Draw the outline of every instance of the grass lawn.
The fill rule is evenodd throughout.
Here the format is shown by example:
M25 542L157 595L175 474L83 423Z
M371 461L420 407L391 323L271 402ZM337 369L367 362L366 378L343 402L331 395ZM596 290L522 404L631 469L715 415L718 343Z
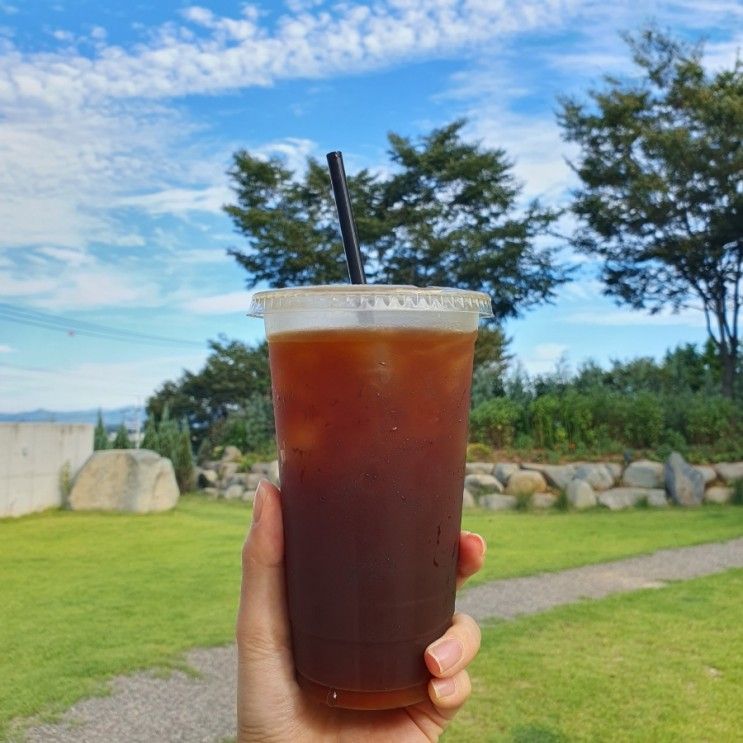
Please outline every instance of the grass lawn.
M239 552L250 517L249 507L242 503L214 502L196 496L183 498L175 511L166 514L142 516L55 512L0 522L0 740L11 718L59 712L81 697L103 691L108 678L143 667L176 667L185 649L224 643L232 638L239 583ZM671 546L729 538L743 534L743 509L728 507L689 511L558 514L467 514L464 527L488 536L491 548L486 578L553 570Z
M697 509L635 509L619 512L600 510L567 513L551 511L526 514L479 511L467 512L462 527L482 534L489 544L488 559L484 568L470 583L475 584L499 578L526 575L544 571L553 571L650 552L661 549L735 538L743 535L743 508L728 506L722 507L707 506Z
M482 651L472 667L473 697L444 738L445 743L507 741L514 743L562 743L568 741L651 741L655 743L683 741L739 742L743 728L743 662L743 625L741 621L741 598L743 594L743 569L672 585L661 590L648 590L565 607L512 622L496 624L484 630Z

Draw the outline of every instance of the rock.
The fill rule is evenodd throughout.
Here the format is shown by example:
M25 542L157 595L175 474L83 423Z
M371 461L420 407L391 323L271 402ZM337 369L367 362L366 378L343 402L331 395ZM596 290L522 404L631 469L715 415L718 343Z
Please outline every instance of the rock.
M463 490L463 508L471 508L476 507L477 504L474 497L470 491L466 487Z
M489 475L493 474L494 467L493 463L483 462L469 462L465 464L465 475L476 474L485 474Z
M704 496L704 501L708 503L719 504L724 504L729 502L732 497L733 489L729 487L714 486L706 489Z
M703 475L687 463L678 452L673 452L668 458L665 464L665 479L666 489L673 501L679 505L686 506L693 506L700 505L703 500L705 487Z
M180 496L171 460L162 457L154 451L128 449L96 451L85 463L75 479L68 501L70 508L74 510L98 510L143 513L164 511L175 507Z
M599 504L613 511L627 509L635 506L644 498L649 506L660 507L667 505L665 491L657 488L618 487L610 489L599 494L598 499Z
M220 464L218 470L219 480L223 482L228 482L238 471L240 465L235 462L225 462Z
M573 479L576 468L575 464L555 465L536 463L525 463L520 466L525 470L536 471L541 473L549 484L559 489L565 489L568 483Z
M547 509L553 507L556 501L556 496L551 493L534 493L531 497L530 503L533 508L540 509Z
M259 474L267 477L269 470L271 462L256 462L251 466L250 471L253 473Z
M222 462L239 462L242 458L242 453L239 448L229 445L224 449L221 459Z
M604 491L614 486L615 482L614 476L604 463L585 463L578 466L575 470L574 475L574 479L585 480L594 490Z
M734 463L719 463L713 466L718 476L728 485L732 485L737 480L743 479L743 462L738 462Z
M511 495L491 494L481 496L479 503L481 507L494 511L511 510L515 509L517 505L517 498Z
M478 496L490 493L503 493L503 487L497 478L490 474L470 474L465 477L464 485L474 496Z
M512 474L520 469L518 464L510 463L496 463L493 468L492 472L501 483L503 486L507 485L509 479Z
M245 490L242 496L242 500L248 502L253 503L255 498L255 493L256 493L255 489L249 489Z
M604 465L609 472L613 478L615 483L619 482L622 475L623 467L621 464L613 462L604 463Z
M639 460L630 464L625 471L622 478L622 485L631 488L648 488L655 489L664 487L664 478L665 480L664 465L661 463L648 460Z
M597 502L595 492L589 483L584 480L579 479L569 482L566 491L568 501L575 509L582 510L596 506Z
M544 492L547 488L547 484L542 474L536 471L518 470L509 477L505 492L511 495L530 495L536 492Z
M703 477L705 486L706 486L717 479L717 474L715 470L712 466L706 465L693 465L694 469L698 471Z
M219 490L215 487L206 487L201 490L202 494L211 498L215 498L216 499L219 495Z
M224 499L231 500L238 499L242 498L245 491L245 489L242 484L238 483L233 484L228 486L224 492Z
M196 481L199 488L214 487L218 481L218 475L216 471L211 469L197 469Z
M227 481L226 486L228 487L234 484L240 484L245 489L250 489L255 490L260 482L263 478L262 476L255 473L241 473L239 472L235 474Z
M669 503L665 490L661 489L648 489L643 494L647 501L647 505L651 507L667 507Z

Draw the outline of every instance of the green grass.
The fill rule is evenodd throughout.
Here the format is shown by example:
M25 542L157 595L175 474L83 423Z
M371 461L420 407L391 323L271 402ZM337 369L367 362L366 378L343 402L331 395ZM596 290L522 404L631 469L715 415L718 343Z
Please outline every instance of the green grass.
M109 677L146 667L177 667L185 649L224 643L233 635L240 579L240 550L251 514L246 504L220 503L185 497L174 512L152 516L53 512L0 523L0 740L11 718L60 711L81 697L102 692Z
M484 568L470 583L475 584L495 579L564 569L669 548L734 538L743 535L743 508L706 506L698 509L628 510L623 512L600 510L567 513L554 511L527 514L479 511L466 512L462 527L482 534L488 542L488 557Z
M656 743L683 741L731 742L742 739L743 713L740 696L743 685L743 625L741 621L741 597L743 593L743 569L679 584L556 609L548 613L492 626L484 630L482 651L472 666L473 696L443 740L447 743L506 741L514 743L562 743L568 741L652 741Z
M12 718L54 714L84 696L103 692L110 677L145 667L177 668L187 648L225 643L232 638L239 586L239 552L250 518L250 508L243 503L215 502L195 496L182 498L175 512L144 516L54 512L0 522L0 739ZM464 527L484 534L490 542L489 560L480 580L552 570L649 551L661 547L724 539L743 534L743 508L722 507L682 511L610 513L606 512L489 514L484 511L466 514Z

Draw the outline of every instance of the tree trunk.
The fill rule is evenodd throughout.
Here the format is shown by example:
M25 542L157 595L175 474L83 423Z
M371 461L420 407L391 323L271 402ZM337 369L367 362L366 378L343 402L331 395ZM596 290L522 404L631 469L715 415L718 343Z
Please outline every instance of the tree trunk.
M736 348L728 348L728 344L724 343L720 347L720 357L722 368L722 395L728 398L733 398L736 390L737 352Z

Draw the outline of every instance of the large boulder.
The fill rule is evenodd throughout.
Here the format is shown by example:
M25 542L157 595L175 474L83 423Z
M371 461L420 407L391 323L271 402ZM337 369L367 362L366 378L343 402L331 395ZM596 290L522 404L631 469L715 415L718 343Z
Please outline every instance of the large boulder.
M509 479L513 473L517 472L520 468L518 464L512 463L496 463L492 470L492 472L496 477L504 486L507 485Z
M712 486L705 491L704 498L705 502L715 504L724 504L729 502L732 497L733 489L729 487Z
M150 450L99 450L90 457L77 475L68 499L69 507L74 510L95 510L143 513L164 511L172 508L178 503L179 491L171 461Z
M598 495L598 500L599 504L613 511L621 510L633 507L643 500L650 506L657 507L661 507L667 505L666 495L664 490L656 488L652 489L629 487L616 487L603 492Z
M544 492L547 488L547 484L542 474L536 471L518 470L509 477L505 492L510 495L531 495L536 492Z
M574 478L587 482L596 491L601 491L609 489L615 485L615 478L613 473L604 463L585 463L577 467L574 472Z
M719 463L713 466L714 468L720 478L728 485L732 485L737 480L743 479L743 462L738 462L734 463Z
M597 502L596 496L594 491L590 484L584 480L574 480L569 482L565 492L569 503L578 510L582 510L596 506Z
M514 510L517 506L517 500L516 496L496 494L489 494L481 497L479 502L480 506L488 510L496 511L509 510Z
M664 467L663 463L647 460L639 460L630 464L624 472L622 479L622 485L631 488L647 488L654 489L663 488L665 477Z
M486 474L491 475L493 473L494 466L492 462L469 462L465 464L465 475L476 474Z
M673 501L679 505L686 506L693 506L700 505L703 500L705 488L704 476L698 471L687 463L678 452L673 452L665 463L665 478L666 490Z
M525 463L521 465L522 469L527 470L540 472L549 484L561 490L565 489L574 476L576 468L575 464L558 465L554 465L538 463Z
M490 493L503 493L503 487L497 478L491 474L470 474L465 477L464 485L474 496L478 496Z

